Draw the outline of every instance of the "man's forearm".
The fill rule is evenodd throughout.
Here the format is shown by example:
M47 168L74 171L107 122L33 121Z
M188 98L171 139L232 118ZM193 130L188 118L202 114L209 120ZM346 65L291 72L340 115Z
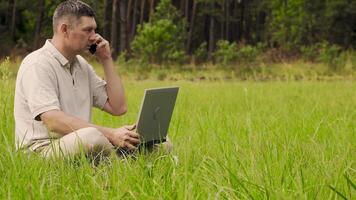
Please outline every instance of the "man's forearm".
M92 124L74 116L67 114L62 111L56 110L52 110L41 114L41 119L49 130L57 133L61 135L65 135L75 131L83 128L92 127L96 128L101 132L110 140L111 136L111 128L103 127L96 125Z
M119 77L116 72L115 69L113 61L110 57L109 59L102 61L102 66L103 64L107 84L106 87L107 92L108 96L108 104L109 102L111 109L112 107L113 114L121 115L121 114L125 113L127 108L126 103L124 88Z

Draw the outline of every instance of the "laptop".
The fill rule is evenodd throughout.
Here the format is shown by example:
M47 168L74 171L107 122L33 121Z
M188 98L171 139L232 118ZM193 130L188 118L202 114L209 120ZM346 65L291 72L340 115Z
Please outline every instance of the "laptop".
M138 117L136 131L140 136L141 142L140 146L149 146L166 141L166 138L170 122L174 108L179 88L180 87L166 87L162 88L153 88L145 90L143 99Z

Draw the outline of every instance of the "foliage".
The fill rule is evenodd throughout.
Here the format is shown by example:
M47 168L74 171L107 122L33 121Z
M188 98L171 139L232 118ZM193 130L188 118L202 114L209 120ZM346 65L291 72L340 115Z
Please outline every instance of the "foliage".
M208 43L204 42L202 43L201 43L199 47L195 50L193 54L195 63L198 64L207 60L208 57L207 44Z
M225 67L229 66L235 68L237 71L245 73L247 72L251 72L257 69L259 64L258 57L261 54L263 46L262 44L254 45L256 46L247 45L237 48L237 45L234 43L229 43L228 41L220 40L217 44L217 48L214 54L215 61L219 64Z
M240 63L247 64L247 65L251 64L255 64L257 62L257 58L259 54L260 54L262 50L260 45L253 46L249 45L246 45L239 49L238 54L237 52L237 57Z
M176 61L180 59L185 54L180 46L179 40L180 39L176 40L179 32L176 26L171 21L164 19L158 20L155 24L147 23L138 28L138 33L135 39L132 43L132 48L134 53L138 58L142 57L141 58L151 63L161 63L164 61Z
M269 29L271 37L271 42L289 51L293 51L297 47L305 45L309 46L323 41L349 47L351 46L356 47L355 38L356 36L353 28L355 24L351 19L356 16L356 3L345 0L326 1L318 0L314 1L302 0L284 1L286 0L274 0L269 3L271 13L271 17L269 19Z
M167 62L172 61L179 62L183 60L185 56L183 47L185 36L182 31L184 28L183 24L183 20L179 19L178 13L174 6L171 5L169 0L162 0L157 7L157 9L150 22L138 27L137 35L132 43L132 47L134 55L138 58L140 58L151 63L156 63L160 64L163 62ZM177 23L173 22L177 21Z
M345 65L348 58L347 59L347 54L343 52L340 46L333 44L328 44L330 43L324 41L323 43L319 43L315 45L309 46L303 46L300 48L301 54L304 60L307 61L316 61L324 63L333 71L338 71L342 70Z
M300 49L301 55L304 61L312 61L312 62L317 60L319 56L319 50L320 46L318 45L313 45L309 46L301 46Z
M237 47L235 43L230 43L229 41L223 40L221 40L217 42L217 46L214 56L216 62L221 64L224 66L225 66L232 63L232 62L236 61L237 57Z
M336 45L343 50L356 48L355 18L356 14L356 1L344 0L335 0L331 1L317 0L312 1L304 0L246 0L242 1L230 0L184 0L178 1L161 0L150 3L144 3L144 9L135 1L126 1L128 4L126 9L127 17L126 24L130 38L129 43L137 38L143 45L137 43L133 53L138 58L147 62L183 62L192 52L197 62L207 58L204 54L204 45L215 48L218 41L223 40L233 43L254 46L259 43L268 44L269 49L278 49L285 58L294 58L300 51L304 58L313 61L323 60L323 62L330 63L331 68L341 68L336 66L337 59L319 59L319 54L327 54L332 58L331 52L321 52L320 43L327 42L331 46ZM17 0L14 15L15 28L13 36L11 32L11 5L8 0L0 0L0 42L1 48L0 57L25 55L34 49L33 42L36 24L39 14L39 1L29 0ZM63 0L44 0L45 7L41 23L42 27L39 42L43 44L46 39L52 37L52 18L54 9ZM104 3L110 1L83 0L92 6L96 13L96 20L98 27L97 32L101 34L104 32L104 24L112 24L111 19L104 19L105 13ZM220 63L233 63L233 55L219 50L216 54ZM141 49L151 41L148 39L152 39L152 47L147 48L158 50L154 53ZM167 41L162 31L167 31L173 41ZM190 43L188 48L188 33L192 28ZM117 34L123 34L119 30L124 23L119 23ZM110 32L106 31L106 39L110 41ZM133 27L140 21L140 28L136 29ZM147 36L147 34L155 34L154 38ZM212 20L215 28L210 29ZM193 14L193 5L197 6ZM131 54L129 46L126 50ZM209 38L213 39L210 46ZM157 27L161 24L165 27ZM169 20L164 22L160 20Z
M341 56L341 49L339 46L335 45L331 45L327 43L323 43L321 46L319 60L322 62L327 64L331 69L335 70L335 71L340 69L344 66L345 62L346 59Z
M296 46L300 45L303 39L302 37L305 33L305 25L306 14L302 8L304 4L304 0L285 1L283 0L274 0L271 4L272 17L270 23L270 27L272 34L272 41L287 50L292 50Z

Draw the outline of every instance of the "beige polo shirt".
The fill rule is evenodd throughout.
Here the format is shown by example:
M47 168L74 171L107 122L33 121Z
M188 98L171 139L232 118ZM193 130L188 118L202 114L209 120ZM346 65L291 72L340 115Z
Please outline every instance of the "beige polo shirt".
M42 48L31 53L22 62L17 75L14 106L15 128L16 135L15 140L17 149L22 148L27 148L34 150L39 147L50 143L50 139L54 137L47 129L39 117L40 114L50 110L60 110L89 122L91 121L92 106L102 109L107 101L106 82L97 76L91 65L89 65L83 57L77 55L75 60L71 64L51 43L48 39Z

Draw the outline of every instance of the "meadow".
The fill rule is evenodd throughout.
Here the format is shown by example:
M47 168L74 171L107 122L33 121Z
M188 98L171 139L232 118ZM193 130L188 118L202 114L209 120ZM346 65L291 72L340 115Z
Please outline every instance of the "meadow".
M0 199L352 199L356 198L356 84L352 81L270 81L266 82L234 81L164 81L150 80L138 81L124 77L124 82L129 108L127 114L122 117L113 117L98 110L94 111L93 121L98 124L114 127L135 122L143 94L144 88L177 85L180 89L169 131L174 147L172 154L167 155L160 152L138 155L137 159L118 159L113 157L95 167L83 157L75 161L53 160L45 160L36 155L27 155L14 150L14 126L13 113L14 77L2 72L0 86Z

